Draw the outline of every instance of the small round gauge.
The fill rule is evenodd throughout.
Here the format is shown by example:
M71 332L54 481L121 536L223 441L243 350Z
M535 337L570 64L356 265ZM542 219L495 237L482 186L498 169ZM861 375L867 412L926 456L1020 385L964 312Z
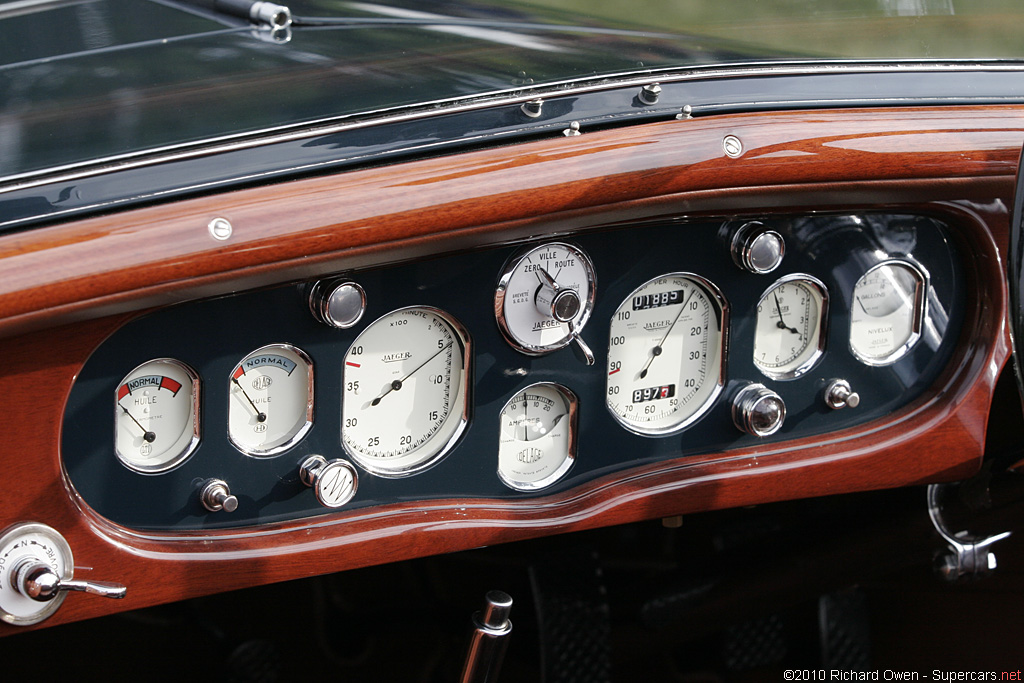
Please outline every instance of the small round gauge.
M705 414L724 385L724 353L728 323L728 305L718 289L706 279L690 273L673 273L652 279L634 291L616 310L611 320L608 357L607 406L613 416L626 428L641 435L658 436L674 433L688 426Z
M302 350L287 344L271 344L255 350L240 361L232 371L229 382L228 425L228 436L231 443L242 452L256 457L275 455L288 449L304 437L313 422L314 380L312 361Z
M585 325L593 307L596 285L594 268L588 256L578 248L565 243L548 243L519 253L506 263L495 294L495 313L499 327L506 338L516 349L529 355L539 355L567 346Z
M754 341L753 362L768 377L781 380L796 378L811 368L823 353L826 339L828 293L823 283L809 275L791 275L777 281L763 295L757 306L757 321Z
M577 400L574 394L564 387L550 383L537 383L514 395L504 406L499 416L501 429L500 434L498 464L498 476L508 487L524 491L541 489L555 483L571 468L575 457Z
M115 394L115 452L119 460L127 467L139 473L150 474L166 471L184 462L196 448L200 439L199 396L199 377L193 370L177 360L162 358L149 361L137 367L120 382Z
M394 311L371 323L356 339L348 350L343 375L342 444L355 462L371 473L386 477L401 477L420 471L436 463L459 438L468 420L469 364L470 351L468 334L459 323L442 311L427 307L411 307Z
M854 288L851 315L850 346L855 356L865 364L877 366L891 364L907 353L918 340L923 322L928 281L927 275L921 268L906 261L888 261L879 264L869 270L859 279Z

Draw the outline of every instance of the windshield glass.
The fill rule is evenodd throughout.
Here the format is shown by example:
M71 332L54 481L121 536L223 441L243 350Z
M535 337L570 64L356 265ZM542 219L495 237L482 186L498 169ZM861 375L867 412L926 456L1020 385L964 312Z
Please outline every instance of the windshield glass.
M21 0L0 4L0 177L9 180L95 162L324 124L342 124L356 117L384 117L415 108L436 110L497 97L514 98L545 88L565 93L583 84L614 84L616 78L663 76L677 70L781 61L813 62L831 59L1015 59L1024 55L1024 42L1015 35L1023 12L1011 1L963 2L952 0L796 0L717 2L698 0L548 0L543 5L518 2L464 2L305 0L288 3L295 21L291 29L275 32L255 27L247 19L216 13L208 0Z

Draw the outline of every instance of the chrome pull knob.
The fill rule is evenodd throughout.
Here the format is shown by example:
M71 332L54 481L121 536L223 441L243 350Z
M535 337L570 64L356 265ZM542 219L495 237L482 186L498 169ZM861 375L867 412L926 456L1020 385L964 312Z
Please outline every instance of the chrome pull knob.
M227 483L219 479L211 479L206 481L200 491L200 500L205 509L211 512L215 512L219 511L232 512L236 510L238 506L238 501L237 497L231 494Z
M541 314L554 319L561 323L571 323L579 313L582 307L582 302L577 292L571 288L560 286L544 269L536 271L543 281L535 296L535 305Z
M114 583L76 580L72 579L61 579L49 565L35 559L26 559L14 568L12 575L12 583L15 590L27 597L39 602L47 602L58 596L61 592L78 591L114 599L122 599L126 593L126 587Z
M365 312L367 304L366 292L358 283L346 280L317 281L310 290L308 298L310 312L317 321L338 329L348 329L357 324Z
M847 407L855 408L859 405L860 397L858 393L853 391L850 385L846 380L840 379L833 379L827 386L825 390L825 401L829 408L837 410Z
M764 274L775 270L782 262L785 252L785 242L782 236L777 232L767 229L762 223L754 221L746 223L737 230L733 236L731 246L732 257L736 265L742 269L755 274Z
M785 403L777 393L760 384L749 384L738 393L733 401L732 414L735 425L739 430L755 436L761 437L773 434L779 430L783 424L786 414Z
M328 461L320 455L312 455L302 462L299 469L300 480L307 486L313 488L317 500L321 505L331 508L341 507L352 499L356 492L358 485L358 480L355 468L349 462L339 459Z

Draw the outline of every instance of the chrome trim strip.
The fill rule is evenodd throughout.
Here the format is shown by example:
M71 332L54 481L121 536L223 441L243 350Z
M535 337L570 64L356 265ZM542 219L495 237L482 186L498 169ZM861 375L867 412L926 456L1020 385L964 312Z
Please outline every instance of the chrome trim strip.
M655 81L661 84L705 80L760 77L902 73L967 73L975 71L1014 72L1024 73L1024 61L980 60L969 62L918 60L891 62L838 60L805 62L771 62L657 69L554 82L528 89L502 90L469 97L454 97L415 105L340 116L212 138L201 141L171 145L18 174L0 179L0 194L53 183L73 181L102 174L315 137L379 125L426 119L436 116L510 105L518 105L535 99L568 96L642 86ZM871 100L847 99L825 100L851 104L862 102L892 101L907 104L921 101L913 98L876 98ZM782 105L787 102L751 102L759 106L766 104ZM978 100L988 102L994 98L986 97ZM1016 102L1018 98L1008 98L1007 102ZM972 98L954 98L960 101Z

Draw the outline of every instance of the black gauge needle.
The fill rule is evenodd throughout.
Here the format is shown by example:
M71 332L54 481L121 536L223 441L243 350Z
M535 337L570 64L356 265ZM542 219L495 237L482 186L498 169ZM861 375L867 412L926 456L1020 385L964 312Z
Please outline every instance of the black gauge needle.
M243 395L250 404L255 412L257 421L261 423L266 421L267 415L258 409L256 405L248 395L237 379L233 377L232 380L238 387Z
M128 410L125 406L119 404L125 414L129 416L134 423L144 432L143 438L147 443L151 443L155 441L156 437L155 433L146 429Z
M779 315L779 321L776 325L781 329L786 329L793 333L798 335L800 334L798 330L794 328L788 326L784 323L783 319L783 315L781 310L781 306L776 293L773 292L773 294Z
M523 422L524 430L524 440L528 440L528 423L529 419L528 414L528 399L524 393L524 424Z
M390 393L401 389L405 381L427 364L443 352L452 346L453 342L448 343L416 368L401 379L392 381L388 389L382 394L369 403L372 407L378 405L383 398Z
M855 298L857 302L860 306L866 315L871 315L866 309L860 299L859 296L855 296Z
M639 374L639 379L645 379L649 368L654 359L662 354L664 345L668 337L696 290L695 288L691 290L690 294L684 302L672 323L661 340L652 350L649 358Z

